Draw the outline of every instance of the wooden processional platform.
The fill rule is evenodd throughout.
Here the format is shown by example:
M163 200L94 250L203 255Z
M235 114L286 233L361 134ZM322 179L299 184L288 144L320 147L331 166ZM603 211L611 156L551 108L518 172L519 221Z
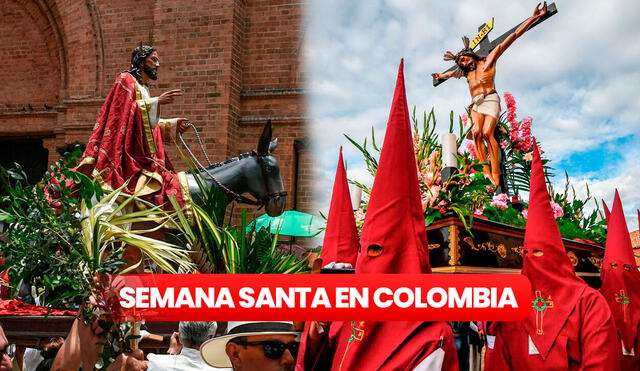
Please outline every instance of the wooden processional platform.
M484 219L474 218L470 234L457 216L450 216L436 221L427 227L430 261L434 273L518 274L522 266L523 253L524 229ZM578 276L584 279L588 284L596 289L600 287L600 270L605 249L597 245L593 245L567 239L563 239L564 246Z

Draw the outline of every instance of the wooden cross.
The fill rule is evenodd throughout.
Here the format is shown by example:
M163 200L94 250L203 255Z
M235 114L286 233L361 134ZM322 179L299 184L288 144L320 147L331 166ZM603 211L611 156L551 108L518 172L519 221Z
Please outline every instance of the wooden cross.
M616 302L617 302L622 305L623 314L624 322L627 322L628 318L627 310L626 310L630 301L629 297L626 294L624 289L621 289L619 293L616 294Z
M537 335L543 335L543 319L545 311L550 308L554 308L554 302L550 299L553 299L549 295L547 299L544 299L540 290L536 290L535 295L536 297L532 303L532 307L536 312L536 323Z
M479 32L473 40L474 41L470 46L473 50L477 45L480 48L475 52L482 57L486 57L489 53L506 39L509 35L513 34L516 30L524 21L517 25L494 40L489 42L488 34L491 30L493 25L493 19L489 22L490 26L486 23L482 25L478 28ZM555 3L550 3L547 8L547 14L534 22L529 29L534 27L547 19L557 13L557 9ZM433 79L433 87L437 86L447 80L445 79ZM444 73L452 71L456 69L457 65L451 67L446 71Z

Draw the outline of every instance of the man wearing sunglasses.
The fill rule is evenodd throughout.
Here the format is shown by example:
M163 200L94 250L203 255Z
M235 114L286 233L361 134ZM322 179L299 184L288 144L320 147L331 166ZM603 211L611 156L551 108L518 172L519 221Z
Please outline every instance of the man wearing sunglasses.
M232 367L234 371L290 371L294 370L299 343L299 333L293 330L293 322L275 322L229 322L225 335L205 342L201 348L202 358L210 365L214 367Z

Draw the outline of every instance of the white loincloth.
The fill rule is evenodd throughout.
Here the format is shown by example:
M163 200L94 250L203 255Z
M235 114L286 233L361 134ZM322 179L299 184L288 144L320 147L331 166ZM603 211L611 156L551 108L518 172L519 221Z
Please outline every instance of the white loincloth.
M473 101L472 110L484 115L488 115L497 119L499 116L501 108L500 107L500 98L498 94L494 92L487 95L478 95L473 97Z

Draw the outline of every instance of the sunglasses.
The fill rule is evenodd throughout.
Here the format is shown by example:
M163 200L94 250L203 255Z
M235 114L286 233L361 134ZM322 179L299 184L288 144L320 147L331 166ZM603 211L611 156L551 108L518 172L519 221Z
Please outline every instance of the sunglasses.
M271 359L280 359L284 353L285 350L288 349L295 360L299 347L300 343L298 342L284 343L280 341L270 340L266 341L250 342L243 341L239 341L233 342L239 345L250 346L263 346L263 349L265 357Z

